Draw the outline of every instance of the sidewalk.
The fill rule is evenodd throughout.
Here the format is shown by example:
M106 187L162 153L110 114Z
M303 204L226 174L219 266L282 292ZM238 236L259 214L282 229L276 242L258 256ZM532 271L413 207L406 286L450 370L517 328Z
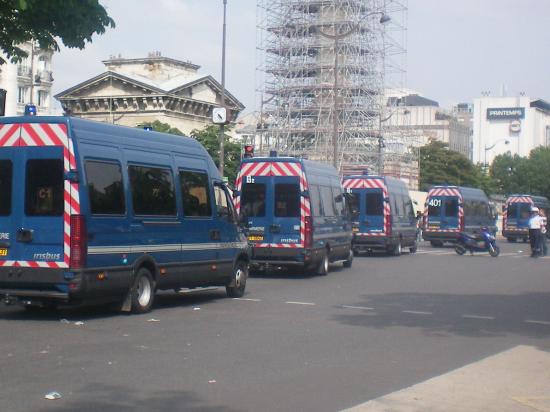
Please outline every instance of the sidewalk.
M346 410L346 412L460 412L466 411L501 412L550 412L550 353L528 346L518 346L509 350L415 385Z

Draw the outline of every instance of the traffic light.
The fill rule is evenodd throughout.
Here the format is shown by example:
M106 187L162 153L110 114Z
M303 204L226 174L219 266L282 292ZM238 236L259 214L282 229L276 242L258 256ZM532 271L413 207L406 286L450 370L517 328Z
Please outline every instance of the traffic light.
M254 145L245 145L244 148L244 153L243 157L246 158L250 158L254 157Z
M37 114L37 110L35 105L33 104L27 104L25 105L24 114L26 116L36 116Z
M5 112L6 98L7 91L3 89L0 89L0 116L5 116Z

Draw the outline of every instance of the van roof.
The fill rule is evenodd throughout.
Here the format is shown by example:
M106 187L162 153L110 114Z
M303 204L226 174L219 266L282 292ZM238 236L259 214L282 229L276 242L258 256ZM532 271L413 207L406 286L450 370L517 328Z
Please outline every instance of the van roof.
M543 196L539 196L528 194L511 194L507 197L509 198L514 197L530 197L534 202L539 203L549 203L549 199Z
M484 191L478 188L467 187L452 185L435 185L430 188L430 190L438 188L442 188L457 189L462 195L464 199L475 200L479 200L488 201L488 198Z
M122 144L125 139L132 140L127 143L136 143L141 145L145 150L150 143L153 137L155 142L161 149L174 152L191 153L207 157L211 176L215 179L221 180L217 169L205 148L197 141L191 137L171 135L170 134L144 130L139 128L117 125L73 117L65 116L19 116L17 117L0 117L0 124L48 123L66 124L69 131L69 135L78 142L81 139L85 139L89 136L93 136L94 142L98 142L113 143L113 136L119 137ZM120 132L124 129L124 133Z
M305 170L310 169L324 170L328 173L337 173L336 169L331 165L326 163L314 161L306 159L293 157L289 156L283 156L271 157L267 156L263 157L243 158L242 163L269 162L286 162L299 163L304 166Z

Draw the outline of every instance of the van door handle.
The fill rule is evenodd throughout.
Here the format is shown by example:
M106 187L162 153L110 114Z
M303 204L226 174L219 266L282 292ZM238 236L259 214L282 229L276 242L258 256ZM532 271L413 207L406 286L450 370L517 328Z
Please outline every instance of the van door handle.
M209 235L210 233L210 239L213 240L221 240L221 232L219 230L215 229L216 230L210 230Z
M274 224L270 226L270 232L273 233L280 233L281 226L279 225Z
M34 230L30 229L27 229L21 228L17 230L16 236L16 240L20 242L26 242L24 243L32 242Z

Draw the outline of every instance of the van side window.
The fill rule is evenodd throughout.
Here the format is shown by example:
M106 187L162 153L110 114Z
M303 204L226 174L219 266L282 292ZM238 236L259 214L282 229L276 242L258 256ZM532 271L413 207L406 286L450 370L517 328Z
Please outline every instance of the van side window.
M310 196L311 210L313 216L318 216L316 217L324 216L323 209L319 192L319 186L315 185L311 185L309 189Z
M276 217L300 217L301 208L300 203L300 189L298 184L287 184L277 183L275 186L275 201L274 208Z
M212 215L211 207L210 194L208 182L208 175L202 172L180 171L179 175L181 191L183 199L183 205L184 215L187 217L208 217Z
M224 186L219 185L215 185L214 189L216 204L217 215L220 217L227 217L230 222L236 222L236 219L231 199Z
M169 168L129 165L129 174L134 212L137 215L145 215L176 216L176 204L173 179L171 171Z
M336 215L334 209L332 192L330 187L326 186L320 186L320 191L323 207L324 212L324 216L328 217L332 217Z
M26 172L25 213L29 216L59 216L63 214L64 208L64 167L62 159L32 159L27 161Z
M106 162L94 161L86 161L85 166L90 204L92 214L111 215L124 215L126 210L125 205L124 191L121 168L119 164Z
M13 165L10 160L0 160L0 187L2 191L0 198L0 216L8 216L11 214L12 194L12 185Z
M334 202L335 210L335 214L338 216L345 216L345 212L344 199L343 195L340 189L335 187L332 187L332 193Z

